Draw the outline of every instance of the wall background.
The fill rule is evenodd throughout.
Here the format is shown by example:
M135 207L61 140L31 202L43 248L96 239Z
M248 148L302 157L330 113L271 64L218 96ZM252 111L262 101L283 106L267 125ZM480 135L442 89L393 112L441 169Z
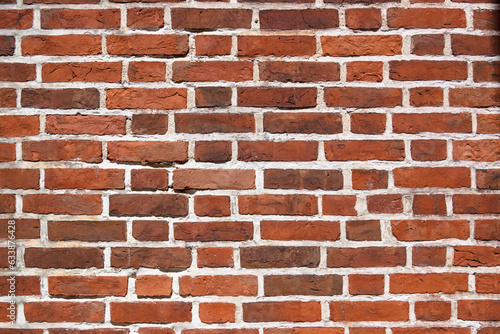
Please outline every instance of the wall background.
M498 12L493 1L375 1L325 0L213 2L205 1L144 2L79 0L0 0L0 229L1 234L0 334L126 333L153 334L421 334L500 334L500 219L500 149ZM17 268L8 269L8 225L15 219ZM16 324L9 324L9 281L10 274L16 274Z

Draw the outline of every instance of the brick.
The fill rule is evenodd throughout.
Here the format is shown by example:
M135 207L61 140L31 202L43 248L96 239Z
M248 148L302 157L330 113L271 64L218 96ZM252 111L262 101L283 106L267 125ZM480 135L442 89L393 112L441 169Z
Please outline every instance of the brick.
M412 251L412 256L413 266L420 266L418 267L426 266L441 267L445 266L446 262L446 247L414 247Z
M498 327L484 327L480 329L479 329L477 333L480 334L498 334Z
M339 64L331 62L282 62L275 61L271 62L259 62L259 76L260 80L265 81L294 82L315 82L340 81L340 68Z
M350 334L385 334L385 328L372 328L366 327L352 328L352 327L348 330L350 330Z
M136 277L135 284L135 292L138 297L148 297L155 298L170 297L172 293L172 284L173 278L166 276L144 275Z
M16 210L16 202L15 195L13 194L0 194L0 211L4 213L14 213Z
M190 31L200 31L224 29L236 29L243 28L247 29L251 28L252 14L252 10L248 9L209 9L187 8L173 8L171 11L172 28Z
M475 274L476 286L476 292L481 293L494 293L498 294L500 290L500 274Z
M445 140L411 140L411 155L413 160L420 161L438 161L445 160L447 156L447 145Z
M237 105L243 107L266 107L289 108L310 108L316 106L316 98L317 100L316 88L309 88L297 87L293 88L277 87L242 87L238 89L238 96Z
M454 213L471 214L496 213L500 213L500 195L495 194L473 195L462 194L460 195L453 195L453 203Z
M475 239L482 240L500 240L500 220L476 220L475 225Z
M334 241L339 240L340 234L340 226L339 222L333 221L260 221L260 230L261 238L265 240L304 240L327 241Z
M118 141L116 142L108 142L108 158L110 161L128 163L171 163L176 162L183 163L187 161L187 150L188 142L159 142L151 141L147 142L133 141Z
M283 113L273 112L264 114L264 131L274 133L304 133L308 134L312 133L327 134L333 134L342 132L342 119L340 114L328 113Z
M178 194L118 194L109 196L109 211L111 216L145 216L168 217L175 217L186 216L188 213L188 201L187 196Z
M347 81L358 81L377 82L381 82L383 79L383 62L366 62L356 61L354 62L347 62L347 73L346 77Z
M396 294L434 293L441 293L450 294L458 292L464 292L468 291L468 274L462 273L428 273L424 274L390 274L390 292Z
M113 189L124 189L124 170L114 169L82 168L77 169L55 168L50 168L45 170L45 186L50 189L92 189L96 190Z
M230 87L200 87L195 89L195 100L196 106L200 108L205 107L226 107L231 105L231 100L232 92Z
M352 185L353 189L359 190L363 190L386 189L388 186L388 171L382 170L361 170L351 170L352 178Z
M235 189L239 190L246 189L255 189L255 173L253 170L233 169L176 169L174 172L174 189L182 190L185 189L198 189L202 190L207 189Z
M112 135L124 135L126 132L126 117L117 115L84 115L79 114L75 115L47 115L45 127L46 132L52 134L69 134Z
M442 55L444 52L444 35L436 34L425 34L421 35L416 35L412 36L411 41L411 53L418 55Z
M0 11L0 29L17 29L22 30L31 28L33 24L33 11L28 9L21 10L4 10Z
M252 275L240 275L238 276L226 275L224 276L196 276L198 277L182 276L179 279L179 294L184 297L189 296L208 296L212 295L221 296L257 296L257 277Z
M278 321L297 322L313 322L321 320L321 307L320 302L283 301L281 302L263 302L243 303L243 320L246 322L274 322Z
M127 293L127 276L48 276L48 291L51 296L68 297L83 297L112 296L125 296Z
M221 35L196 35L195 38L196 54L206 56L228 55L231 53L232 41L231 36Z
M189 329L183 330L183 334L199 334L203 333L212 334L258 334L258 329L249 329L245 328L237 329L229 329L222 328L224 329Z
M172 68L173 73L171 78L175 82L194 82L231 81L235 82L250 81L253 79L253 65L251 62L243 61L215 61L197 62L179 61L173 63Z
M39 181L40 173L38 169L28 169L8 168L0 169L0 189L39 189Z
M120 9L87 9L83 10L79 9L44 9L40 11L41 29L116 29L120 28Z
M141 135L152 134L165 134L168 130L168 115L160 114L137 114L132 116L132 133Z
M41 268L45 269L52 268L73 269L96 268L103 268L104 260L103 249L94 247L90 248L26 248L24 256L25 264L26 268Z
M238 36L238 56L245 56L249 57L258 56L311 56L315 54L316 50L316 42L314 36L302 36L284 35L282 36L275 35L271 36Z
M496 321L500 320L500 301L496 300L459 300L457 306L458 304L458 319L464 320L489 321Z
M238 141L238 160L247 161L313 161L317 159L318 147L318 143L313 141L287 141L283 142L261 141Z
M277 276L264 276L264 294L267 296L287 296L298 295L321 296L325 296L338 295L342 294L342 276L336 275L281 275Z
M453 263L455 266L480 267L492 267L500 265L500 251L498 247L478 246L456 246L454 249L454 256Z
M161 62L130 62L128 69L128 76L130 81L135 82L164 82L166 77L166 68L165 63Z
M412 209L414 214L441 215L446 215L447 212L446 205L445 195L435 194L437 195L414 195Z
M131 247L115 247L111 249L111 266L117 268L157 268L166 271L181 271L190 267L192 259L190 250L186 248L173 247L161 248Z
M315 268L319 266L320 255L319 248L315 247L295 247L273 246L260 246L256 247L244 247L240 248L240 260L242 268L287 268L302 267Z
M47 301L45 302L33 302L24 304L24 311L26 320L30 322L72 322L77 323L81 322L94 323L104 322L105 304L101 302L57 302Z
M38 219L21 219L15 218L15 235L16 239L38 239L40 236L40 223ZM8 239L10 235L8 232L8 222L12 219L0 219L0 240L4 240Z
M154 35L150 34L146 35L141 35L111 35L107 36L107 52L112 55L135 56L175 57L186 56L189 48L187 35Z
M320 334L344 334L344 328L326 327L294 327L292 328L264 328L264 334L311 334L315 333ZM351 331L352 334L352 328Z
M322 36L321 41L323 53L324 56L342 57L355 56L394 55L401 54L402 46L402 37L398 35L356 35L352 36Z
M390 79L401 81L415 81L438 80L463 80L467 79L467 63L459 61L438 61L416 60L412 60L410 61L390 61L389 64L390 68L389 75Z
M231 160L232 153L231 146L231 142L227 141L197 141L195 145L195 160L199 162L226 162Z
M349 302L330 302L330 318L334 321L409 321L409 306L408 302L400 301L361 301Z
M497 10L479 9L481 10L474 10L473 17L473 23L475 29L488 30L500 30L498 23L499 17L499 11Z
M83 329L69 329L59 328L55 328L53 329L49 329L49 333L52 334L127 334L129 333L128 329L120 328L122 329L105 328Z
M99 106L99 93L97 89L89 88L87 89L23 89L21 97L21 105L24 107L29 107L45 109L97 109Z
M7 89L0 89L0 108L15 108L17 103L16 102L17 94L15 90L16 89L5 88Z
M56 241L71 241L71 240L95 242L102 241L126 241L126 221L48 221L48 234L49 240Z
M189 241L193 242L196 241L239 241L252 240L253 236L253 224L250 222L197 222L193 223L187 222L181 222L179 223L174 223L174 237L176 240Z
M168 222L164 221L158 221L146 220L142 221L134 220L132 227L132 234L135 239L141 241L169 241L169 227Z
M356 30L378 30L381 26L382 22L381 13L380 9L372 8L354 8L352 9L347 9L345 12L345 18L346 26L351 29Z
M95 62L93 63L48 63L43 65L42 70L42 78L44 82L121 82L121 64L117 62Z
M458 327L414 327L412 328L393 328L392 330L394 334L470 334L470 328Z
M232 267L234 266L233 249L228 247L212 247L208 248L197 248L197 266L200 268L211 268Z
M396 88L375 88L353 87L330 87L325 89L325 102L328 107L364 108L387 107L391 107L400 106L402 103L402 93L400 89Z
M368 212L373 213L403 213L402 196L397 194L386 194L382 195L377 195L367 196L366 200L367 204Z
M204 323L220 323L235 322L235 305L230 303L199 303L199 314L200 320Z
M499 43L500 39L496 36L485 36L463 35L459 35L451 34L451 43L452 51L453 55L499 55Z
M357 160L361 161L376 160L399 161L404 160L405 154L403 141L399 140L354 140L352 141L339 140L325 142L325 154L328 161L342 161Z
M384 292L384 275L349 275L349 293L352 295L382 295Z
M23 196L23 212L29 213L48 214L73 215L98 215L102 213L102 202L101 195L88 195L66 194L28 194Z
M260 195L242 195L238 196L238 209L240 214L247 215L301 215L310 216L318 213L317 197L313 195L279 195L264 194Z
M347 267L352 268L375 267L389 267L404 266L406 263L406 252L404 247L362 247L360 248L328 248L327 257L327 266L331 268L336 268Z
M421 28L433 28L437 29L442 28L466 28L466 20L465 13L462 9L426 8L389 8L387 12L387 23L390 28L404 28L408 29Z
M102 53L101 48L101 36L89 35L68 35L46 36L39 36L26 36L22 38L21 44L22 54L25 56L44 55L59 56L71 56L98 55Z
M355 133L364 134L380 134L384 133L386 126L386 115L377 113L354 113L350 115L351 117L351 132Z
M355 209L356 201L356 195L323 195L323 214L328 215L357 216L357 210Z
M491 107L500 105L500 95L497 89L493 88L472 88L469 87L465 88L452 88L449 93L450 103L451 106L476 107Z
M14 63L2 63L0 66L0 81L23 82L31 81L35 80L36 74L36 64Z
M342 172L338 170L308 170L291 169L287 170L273 169L266 169L264 172L264 188L279 189L305 189L314 190L318 189L329 190L338 190L343 188L343 181Z
M338 27L339 23L338 13L337 10L327 9L304 9L302 10L262 10L259 12L260 16L260 29L265 30L305 30L328 29Z
M500 62L487 62L479 61L473 63L473 77L475 82L496 82L500 81Z
M14 281L11 280L12 276L0 276L0 296L8 296L11 289L12 283L15 288L15 294L18 296L40 296L40 278L36 276L16 276Z
M175 115L175 129L177 133L240 133L255 132L255 122L254 115L249 113L244 114L230 113L214 113L208 114L200 113L196 114L192 113L181 113Z
M169 186L168 185L168 171L161 169L135 169L131 171L131 188L134 190L167 190Z
M127 11L127 26L132 29L155 30L161 29L164 25L164 12L163 8L129 8Z
M197 216L222 217L231 216L230 197L228 196L218 196L200 195L194 197L194 211Z
M359 241L381 241L381 234L380 221L376 220L359 220L357 221L346 221L346 236L348 240Z
M470 170L466 167L403 167L393 169L394 179L394 183L396 187L416 188L435 187L448 187L453 188L470 187L471 183Z
M500 145L500 140L454 140L453 143L453 160L480 161L496 161L500 159L500 153L499 149Z
M161 327L141 327L138 329L138 333L143 334L173 334L175 333L173 329L169 328Z
M496 189L500 189L500 169L492 169L488 170L476 170L476 177L477 187L480 189L490 189L494 190Z
M191 311L191 303L179 302L158 301L158 302L145 301L143 302L110 302L110 308L111 322L117 324L150 323L165 323L188 322L192 320Z
M182 109L187 107L187 93L185 88L161 88L157 89L141 88L116 88L106 90L106 107L109 109Z
M102 147L101 142L84 140L46 140L44 141L27 141L22 143L22 159L26 161L70 161L97 162L102 162Z

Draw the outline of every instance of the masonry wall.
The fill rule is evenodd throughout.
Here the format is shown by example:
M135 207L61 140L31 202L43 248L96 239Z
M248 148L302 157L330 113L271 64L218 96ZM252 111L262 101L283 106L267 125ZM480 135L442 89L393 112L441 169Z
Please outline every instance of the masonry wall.
M500 147L498 11L493 0L403 0L287 0L199 1L0 0L0 282L0 334L500 334ZM8 279L15 275L15 300ZM10 310L13 299L17 307L13 323Z

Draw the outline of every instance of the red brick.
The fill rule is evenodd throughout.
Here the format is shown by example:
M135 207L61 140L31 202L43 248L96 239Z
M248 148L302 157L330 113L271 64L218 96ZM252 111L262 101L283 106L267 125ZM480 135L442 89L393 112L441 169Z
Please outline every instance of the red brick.
M239 241L252 240L253 236L253 222L180 222L178 223L174 223L174 239L191 242L198 241Z
M126 117L117 115L78 115L46 115L46 132L52 134L79 134L102 135L124 135L126 132Z
M141 135L146 134L165 134L168 130L168 115L160 114L137 114L132 116L132 133Z
M40 236L40 223L38 219L21 219L15 218L15 239L38 239ZM0 219L0 240L4 240L8 239L10 235L8 232L8 228L9 224L8 223L12 219Z
M355 8L351 9L346 9L345 16L346 26L351 29L358 30L378 30L381 26L382 22L381 13L380 9L372 8Z
M496 82L500 81L500 62L493 62L479 61L473 63L473 76L475 82Z
M433 194L431 195L414 195L413 200L413 204L412 209L414 214L419 215L417 214L438 215L446 215L447 212L446 205L445 195Z
M266 169L264 172L264 188L279 189L305 189L314 190L318 189L329 190L338 190L343 188L343 181L342 172L338 170L317 170L303 169L305 170L295 169L284 170L276 169Z
M13 194L0 194L0 211L3 213L14 213L16 210L15 205L16 207L16 202L15 195Z
M238 160L247 161L313 161L317 159L318 149L318 143L313 141L287 141L283 142L261 141L240 141L238 144Z
M415 81L438 80L463 80L467 79L467 63L460 61L438 61L416 60L409 61L393 61L389 62L390 69L389 78L398 81Z
M134 190L158 190L156 189L164 190L168 190L168 171L161 169L135 169L131 171L131 188Z
M187 92L185 88L161 88L157 89L141 88L116 88L106 90L106 107L109 109L182 109L187 107Z
M469 195L465 194L459 195L453 195L453 203L454 213L473 214L496 213L500 213L500 194Z
M383 195L374 195L366 197L368 211L371 213L402 213L403 211L402 196L397 194L385 194Z
M188 196L177 194L118 194L109 196L109 211L111 216L146 216L169 217L175 217L186 216L188 213Z
M196 54L206 56L228 55L231 53L232 41L232 37L224 35L196 35L195 38Z
M149 221L151 220L144 221L140 221L134 220L132 227L132 234L135 239L141 241L169 241L169 226L168 222L164 221Z
M0 169L0 189L39 189L39 181L40 173L38 169L28 169L8 168Z
M253 78L253 66L252 62L242 61L215 61L197 62L179 61L173 63L172 68L173 73L171 78L175 82L184 82L229 81L239 82L246 81L251 81Z
M421 267L424 266L442 267L446 265L446 247L414 247L412 251L412 261L413 266L417 266Z
M26 248L24 256L25 264L26 268L41 268L45 269L52 268L73 269L96 268L103 268L104 262L104 258L103 249L94 247L88 248Z
M488 30L500 30L499 23L498 25L500 12L497 10L479 9L481 10L474 10L473 19L475 29Z
M255 247L244 247L240 248L240 259L242 268L291 268L298 267L317 268L320 260L320 251L318 247L295 247L273 246L257 246Z
M175 57L187 55L189 47L188 44L188 35L155 35L149 34L147 35L111 35L107 36L107 52L112 55L135 56L160 56L164 57L171 56Z
M441 293L450 294L458 292L464 292L468 291L468 274L464 273L428 273L424 274L390 274L390 292L396 294L432 293Z
M278 275L274 276L264 276L264 295L269 296L293 296L297 295L320 296L329 296L342 294L342 276L338 275Z
M76 169L70 168L50 168L45 170L45 186L49 189L93 189L97 190L112 189L125 189L124 178L124 170L116 169L81 168Z
M404 266L406 262L406 252L404 247L362 247L360 248L329 248L327 255L327 263L328 267L335 268L348 267L352 268L375 267L389 267Z
M271 62L259 62L259 74L260 80L267 81L292 82L315 82L338 81L340 80L340 68L339 64L331 62L282 62L275 61Z
M496 321L500 320L500 301L496 300L458 300L458 319L464 320L487 321Z
M28 213L49 214L72 215L98 215L102 213L102 202L101 195L87 195L65 194L28 194L23 196L23 212Z
M393 334L471 334L470 328L458 327L431 327L427 326L427 327L400 328L392 328Z
M330 87L325 89L325 101L327 106L332 107L361 108L390 107L400 106L402 103L402 93L400 89L396 88L375 88L353 87Z
M195 103L198 108L207 107L226 107L231 105L232 91L230 87L199 87L195 89Z
M174 247L157 248L135 247L117 247L111 249L111 266L117 268L157 268L161 270L176 271L184 270L190 267L192 259L190 250L186 248Z
M244 114L234 113L212 113L208 114L202 113L195 114L189 113L181 113L175 115L175 129L177 133L240 133L255 132L255 122L254 115L249 113Z
M281 113L273 112L264 114L264 131L274 133L306 133L333 134L342 132L342 119L340 114L328 113Z
M203 195L199 195L194 197L194 211L197 216L222 217L231 216L230 200L230 196L217 196Z
M99 106L99 93L97 89L89 88L87 89L23 89L21 99L21 105L24 107L29 107L45 109L97 109Z
M317 197L313 195L279 195L264 194L260 195L242 195L238 196L238 203L239 213L245 215L303 215L310 216L318 213Z
M350 328L349 331L350 334L385 334L386 332L385 328L374 328L364 327L360 327L358 328Z
M260 16L260 28L263 30L306 30L329 29L338 27L339 23L338 13L337 10L327 9L304 9L302 10L262 10L259 12Z
M133 29L156 30L161 29L164 25L164 8L129 8L127 11L127 26Z
M363 190L386 189L388 186L388 171L382 170L352 170L352 185L353 189L359 190Z
M32 27L33 23L33 11L28 9L22 10L4 10L0 11L0 29L28 29ZM6 3L3 0L2 3Z
M409 29L416 28L433 28L437 29L442 28L466 28L466 20L465 13L462 9L428 8L389 8L387 14L387 23L390 28L405 28Z
M320 302L283 301L281 302L263 302L243 303L243 318L245 322L275 322L279 321L296 322L315 322L321 320L321 307Z
M120 10L118 9L67 9L42 9L40 14L41 26L42 29L116 29L120 28Z
M500 274L475 274L476 286L476 292L481 293L494 293L496 294L500 293Z
M328 161L340 161L359 160L361 161L376 160L401 161L405 159L404 145L403 141L399 140L354 140L350 141L342 140L338 140L334 141L329 141L325 142L325 154Z
M446 301L428 301L424 302L415 302L415 313L417 320L432 321L445 321L450 319L451 315L451 303Z
M40 296L40 278L37 276L16 276L14 281L11 280L12 276L0 276L0 296L8 296L11 289L12 281L15 287L15 292L16 296ZM6 329L2 329L2 334L3 332Z
M48 221L48 236L50 241L71 241L71 240L95 242L102 241L126 241L126 221Z
M468 87L466 88L452 88L449 93L450 103L451 106L476 107L485 107L500 106L500 95L498 89L492 88L485 88L481 87L477 88L472 88Z
M314 36L282 36L275 35L271 36L238 36L238 55L251 57L256 56L313 56L316 52L316 41Z
M31 81L35 80L36 76L36 64L14 63L2 63L0 66L0 81L23 82Z
M199 268L211 268L230 267L234 267L233 249L229 247L212 247L208 248L197 248L197 264Z
M445 160L447 156L447 145L445 140L411 140L411 151L412 159L418 161L436 161Z
M334 241L339 240L340 234L340 226L339 222L333 221L261 221L260 226L260 230L261 238L265 240L304 240L327 241Z
M202 31L207 30L251 28L252 14L252 10L248 9L210 9L188 8L172 8L171 12L172 28L190 31Z
M264 328L264 334L344 334L344 328L326 327L294 327L292 328ZM353 333L352 330L351 328L351 333Z
M357 212L355 208L356 202L356 195L323 195L323 214L328 215L356 216Z
M469 187L471 184L470 169L466 167L403 167L393 169L395 187L417 188L434 187L448 187L452 188Z
M498 247L478 246L456 246L454 249L454 260L453 264L456 266L479 267L492 267L500 265L500 250Z
M226 162L231 160L232 153L231 146L231 142L227 141L197 141L195 145L195 160L199 162Z
M52 322L56 323L63 322L69 322L78 323L82 322L93 323L97 323L104 322L105 304L101 302L58 302L47 301L43 302L33 302L24 304L24 311L26 320L30 322Z
M176 169L174 172L174 189L236 189L240 190L245 189L255 189L255 173L253 170L233 169Z
M351 119L351 132L355 133L366 134L380 134L384 133L386 126L386 115L377 113L354 113L350 115Z
M93 63L48 63L43 65L42 72L42 78L44 82L121 82L121 64L117 62L95 62Z
M130 62L128 69L128 77L130 81L135 82L160 82L165 81L166 73L166 68L165 63L161 62Z
M77 297L118 296L125 296L127 293L127 284L128 278L124 276L48 276L48 291L51 296L66 297Z
M310 88L296 87L292 88L276 87L242 87L238 89L238 106L245 107L267 107L290 108L310 108L316 106L316 98L317 100L316 88Z
M491 169L489 170L476 170L476 177L477 187L480 189L491 189L493 190L500 189L500 169Z
M411 53L418 55L442 55L444 51L445 42L444 41L444 35L434 34L426 34L422 35L416 35L412 36L411 43Z
M116 142L108 142L108 160L116 162L124 162L141 163L145 162L150 163L169 163L176 162L183 163L187 161L187 142L158 142L152 141L148 142L134 141L118 141Z
M475 225L475 239L480 240L500 240L500 220L476 220Z
M384 292L384 275L349 275L349 293L352 295L382 295Z
M220 323L235 322L235 305L230 303L199 303L199 314L200 320L204 323Z
M257 277L252 275L242 275L238 276L226 275L224 276L196 276L198 277L182 276L179 279L179 294L184 297L189 296L208 296L212 295L219 296L257 296Z
M401 54L402 46L402 37L398 35L356 35L352 36L321 36L321 42L324 56L342 57L349 56L357 56L392 55Z
M359 241L381 241L381 234L380 221L376 220L354 220L352 221L346 221L346 236L348 240Z
M499 44L500 38L497 36L489 36L467 35L457 35L451 34L451 43L452 51L453 55L498 55L500 52Z
M50 55L54 56L58 55L62 56L93 55L97 55L101 54L101 36L89 35L59 35L55 36L26 36L22 38L21 46L23 55L27 56L40 55Z
M192 318L191 313L191 303L179 302L157 301L159 302L144 301L146 302L111 302L110 306L111 322L118 324L149 323L160 323L190 322Z
M347 81L358 81L377 82L381 82L383 79L383 62L366 62L356 61L354 62L347 62L347 73L346 77Z
M172 284L173 278L166 276L142 275L136 278L135 283L135 292L138 297L149 297L153 298L170 297L172 293Z
M16 106L16 102L17 94L15 90L16 89L6 88L4 89L0 89L0 108L15 108ZM1 40L0 38L0 42L1 44Z
M405 321L409 320L409 306L408 302L400 301L356 301L354 302L330 302L330 318L334 321Z
M495 140L457 140L453 141L453 159L456 160L481 161L495 161L500 160L500 140Z

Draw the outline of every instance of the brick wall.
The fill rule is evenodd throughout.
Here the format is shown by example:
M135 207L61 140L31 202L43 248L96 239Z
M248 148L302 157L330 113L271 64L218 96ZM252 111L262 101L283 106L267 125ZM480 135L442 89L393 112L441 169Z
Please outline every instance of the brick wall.
M0 295L0 334L500 334L500 147L498 11L493 0L284 0L200 1L164 0L0 0ZM9 227L14 218L17 268L9 269ZM16 323L10 323L10 276L16 275Z

